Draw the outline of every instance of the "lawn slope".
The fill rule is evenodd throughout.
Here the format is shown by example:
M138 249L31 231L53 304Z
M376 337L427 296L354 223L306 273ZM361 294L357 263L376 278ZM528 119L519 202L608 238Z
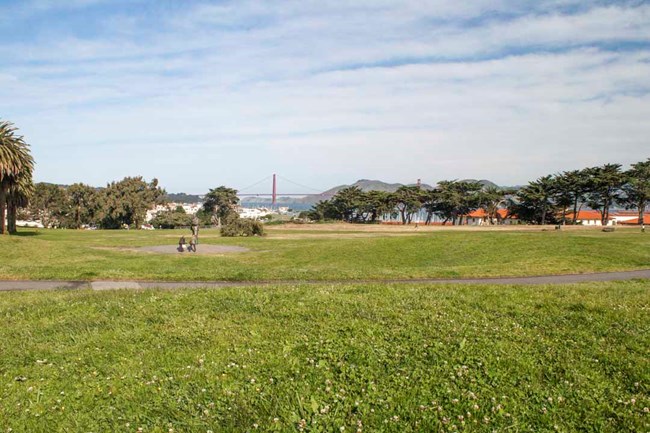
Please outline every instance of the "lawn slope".
M292 286L213 290L76 292L20 292L0 293L0 420L4 432L105 431L182 432L233 431L391 432L446 431L626 432L650 430L650 286L647 281L530 287L391 285Z

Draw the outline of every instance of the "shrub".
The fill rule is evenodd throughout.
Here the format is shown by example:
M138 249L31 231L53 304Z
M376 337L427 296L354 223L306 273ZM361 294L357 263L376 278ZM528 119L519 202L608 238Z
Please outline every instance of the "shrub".
M235 214L236 215L229 216L225 223L220 230L222 236L227 237L250 236L264 236L264 230L263 225L261 222L249 219L244 219Z
M157 228L170 229L178 227L183 227L192 225L192 215L189 215L184 212L172 211L162 211L157 213L155 217L150 222L153 226Z

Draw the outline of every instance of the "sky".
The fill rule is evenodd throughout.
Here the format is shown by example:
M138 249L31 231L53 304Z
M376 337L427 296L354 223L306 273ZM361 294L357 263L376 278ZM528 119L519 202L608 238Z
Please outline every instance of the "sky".
M202 193L221 184L242 189L274 174L320 191L363 178L406 183L421 180L432 185L443 179L489 179L501 185L523 184L542 175L613 162L626 166L650 157L650 1L527 0L359 0L350 2L322 0L268 1L78 0L0 0L0 119L12 121L30 144L36 161L35 180L65 184L81 182L97 186L128 176L156 177L168 192ZM279 192L310 192L283 180L278 185ZM270 191L270 180L257 188Z

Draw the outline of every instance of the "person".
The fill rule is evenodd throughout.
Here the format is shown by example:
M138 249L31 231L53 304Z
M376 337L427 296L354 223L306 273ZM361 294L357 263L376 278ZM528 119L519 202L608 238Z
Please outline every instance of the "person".
M196 248L197 240L195 236L192 236L189 243L188 251L196 252L197 251Z
M179 245L178 250L179 252L183 252L185 249L186 240L184 235L183 234L179 240Z
M198 245L199 227L199 221L198 217L194 216L192 220L191 230L192 234L192 238L194 242L194 251L196 248L197 243Z

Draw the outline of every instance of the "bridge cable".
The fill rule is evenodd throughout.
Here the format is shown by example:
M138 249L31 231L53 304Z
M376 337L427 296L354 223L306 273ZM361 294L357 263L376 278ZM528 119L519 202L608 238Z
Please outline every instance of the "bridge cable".
M300 187L303 188L318 192L318 193L322 193L323 191L319 189L314 188L304 185L298 183L290 180L279 175L277 175L277 177L283 180L292 184Z
M264 182L266 182L272 178L272 176L267 176L267 177L255 183L244 188L238 190L238 192L243 192L252 188Z

